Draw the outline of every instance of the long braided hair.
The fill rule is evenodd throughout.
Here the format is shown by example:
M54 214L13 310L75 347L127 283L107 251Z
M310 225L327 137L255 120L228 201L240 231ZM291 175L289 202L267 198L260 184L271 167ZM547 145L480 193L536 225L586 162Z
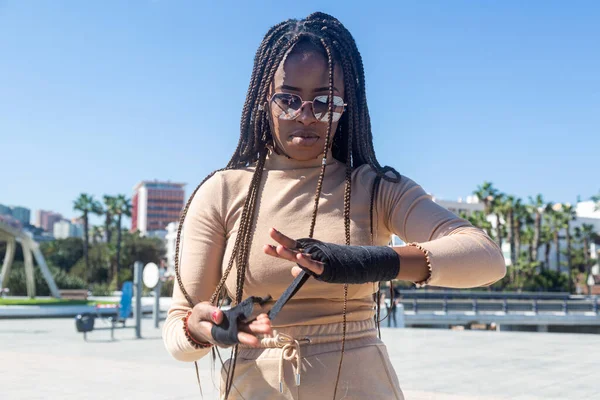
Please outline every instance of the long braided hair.
M252 237L256 203L268 150L273 142L267 98L276 70L295 45L308 42L315 50L322 51L327 60L329 83L328 129L323 152L323 161L316 189L311 223L308 232L309 237L313 236L326 166L325 159L331 143L333 157L346 165L344 203L344 224L346 245L350 245L350 206L352 179L352 170L367 163L376 173L371 195L370 209L371 223L371 240L373 240L373 214L377 193L382 179L398 183L401 175L391 167L382 167L377 160L374 151L370 120L366 98L365 81L362 59L352 35L335 17L317 11L302 20L290 19L273 26L265 35L255 55L250 82L242 112L239 142L227 166L210 174L193 192L183 210L178 227L175 258L175 270L179 288L192 308L195 304L185 289L179 271L179 256L182 225L192 200L201 185L219 171L252 167L254 171L243 208L239 229L230 259L210 300L211 304L218 305L228 296L223 286L235 262L237 274L235 293L232 304L241 302ZM333 85L334 67L343 70L346 111L340 120L332 144ZM227 400L233 384L238 346L234 346L227 374L224 396ZM346 329L346 311L348 286L344 284L343 334L341 354L334 394L335 398L343 359ZM379 327L379 302L377 301L376 321Z

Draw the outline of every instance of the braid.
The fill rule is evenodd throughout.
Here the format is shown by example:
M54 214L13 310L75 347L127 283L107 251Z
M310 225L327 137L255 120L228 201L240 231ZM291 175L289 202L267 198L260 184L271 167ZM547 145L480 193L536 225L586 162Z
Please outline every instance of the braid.
M321 43L325 47L327 54L327 58L329 77L328 115L328 127L324 145L323 155L323 159L320 174L318 178L314 202L313 214L309 231L309 237L313 238L316 221L316 217L318 210L319 201L322 190L322 186L326 167L326 158L328 153L331 136L333 108L333 61L330 49L324 39L321 39Z
M344 222L346 245L351 245L351 240L350 221L351 201L352 175L352 150L353 146L352 139L352 135L349 134L347 144L346 167L344 201ZM334 388L334 400L336 397L338 384L340 378L345 346L345 340L347 324L347 311L348 289L348 284L344 284L344 291L343 320L342 344L340 359L338 367L338 371ZM330 90L333 91L333 85L331 82ZM332 114L332 108L329 113Z
M366 90L362 57L350 32L336 18L317 11L303 20L290 19L273 26L266 34L256 52L245 102L242 109L240 124L240 135L237 146L225 168L212 173L194 190L182 212L179 222L176 244L175 270L179 287L191 307L195 305L194 301L184 288L180 273L180 246L182 226L193 198L202 184L219 171L252 167L254 171L243 207L238 231L228 263L210 299L211 304L217 305L228 296L224 284L236 264L236 282L232 300L236 304L242 301L245 278L252 241L256 211L268 147L273 139L269 117L265 106L274 76L282 61L295 45L307 40L325 52L329 77L327 135L325 139L322 164L315 191L314 204L308 236L313 238L327 163L326 159L330 146L334 158L346 164L343 214L346 245L351 245L351 216L352 172L362 165L368 164L376 174L371 193L370 211L371 225L371 241L373 242L373 214L376 207L376 199L382 179L391 182L400 182L400 174L391 167L382 167L375 156L371 126L366 97ZM340 68L343 73L346 109L338 123L338 128L332 145L334 68ZM335 398L340 377L345 346L348 285L344 285L343 330L341 354L334 394ZM225 400L229 396L233 383L238 350L238 346L233 347L230 366L226 372ZM379 302L377 302L377 319L379 319Z

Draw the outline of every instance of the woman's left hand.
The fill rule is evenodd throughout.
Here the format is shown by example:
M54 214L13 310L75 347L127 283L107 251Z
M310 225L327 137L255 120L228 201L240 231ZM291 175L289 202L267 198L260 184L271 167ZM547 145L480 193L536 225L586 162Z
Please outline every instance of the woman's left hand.
M292 269L292 275L297 276L303 269L313 276L317 280L330 283L359 284L397 279L400 268L400 256L394 248L386 246L375 246L343 245L321 241L313 238L302 238L294 240L272 228L269 235L280 245L276 246L267 245L263 248L266 254L294 262L298 265Z
M298 264L309 270L318 276L322 274L324 270L324 267L322 263L311 259L310 255L303 254L297 250L297 244L295 240L288 237L274 228L271 228L270 233L271 238L280 244L276 246L270 245L265 245L263 249L266 254L275 257L288 260ZM295 265L291 271L293 276L296 277L303 269Z

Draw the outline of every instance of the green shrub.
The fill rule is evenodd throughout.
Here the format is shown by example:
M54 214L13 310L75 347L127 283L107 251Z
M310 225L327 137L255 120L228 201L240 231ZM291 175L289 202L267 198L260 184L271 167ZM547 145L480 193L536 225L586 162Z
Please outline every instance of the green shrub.
M25 268L23 262L15 261L12 265L7 287L10 289L10 296L27 296ZM86 288L85 282L79 277L69 274L55 266L49 265L49 269L58 288L61 289L82 289ZM50 292L49 288L39 268L35 265L34 270L35 289L36 296L49 296Z
M96 284L92 284L91 287L91 291L93 296L111 296L113 292L110 285L106 283L98 283Z

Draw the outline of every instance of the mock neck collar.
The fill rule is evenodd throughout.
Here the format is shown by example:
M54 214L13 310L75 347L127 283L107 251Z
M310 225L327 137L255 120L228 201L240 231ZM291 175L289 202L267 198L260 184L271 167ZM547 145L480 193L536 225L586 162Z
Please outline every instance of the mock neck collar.
M265 163L265 168L271 170L286 170L321 167L323 160L322 154L313 159L303 161L290 158L288 156L275 153L273 150L269 150ZM331 150L329 150L325 164L330 165L336 162L336 161L333 157Z

